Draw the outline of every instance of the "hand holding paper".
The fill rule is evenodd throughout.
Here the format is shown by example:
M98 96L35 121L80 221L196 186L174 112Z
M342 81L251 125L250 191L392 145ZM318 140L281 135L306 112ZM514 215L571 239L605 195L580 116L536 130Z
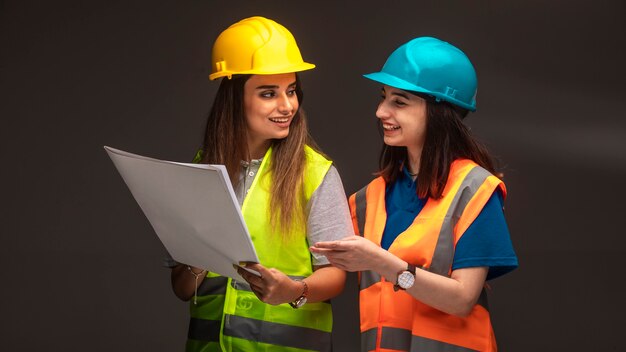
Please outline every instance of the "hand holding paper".
M238 272L248 283L251 289L262 302L274 305L291 302L300 295L301 291L302 285L293 280L285 274L278 270L273 268L266 268L260 264L247 264L246 267L240 267ZM258 273L260 275L251 274L250 271Z
M242 280L234 266L242 262L259 262L224 165L190 164L159 160L129 153L105 146L104 147L161 241L170 254L176 261L215 272L221 275Z

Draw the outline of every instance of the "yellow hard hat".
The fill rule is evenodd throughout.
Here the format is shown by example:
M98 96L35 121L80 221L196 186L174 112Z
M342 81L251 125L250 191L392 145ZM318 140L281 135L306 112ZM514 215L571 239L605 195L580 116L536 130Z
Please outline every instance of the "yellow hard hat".
M232 25L221 33L215 41L212 52L212 73L208 76L212 80L226 76L230 79L233 74L276 74L302 71L312 69L315 65L304 62L294 37L285 27L272 20L259 16L244 19Z

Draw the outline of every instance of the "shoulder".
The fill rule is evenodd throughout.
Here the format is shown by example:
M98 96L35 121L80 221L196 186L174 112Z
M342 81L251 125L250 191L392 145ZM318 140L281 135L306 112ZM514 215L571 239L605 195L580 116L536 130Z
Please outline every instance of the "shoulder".
M342 181L338 171L334 166L330 166L329 170L325 175L319 187L315 190L313 194L313 198L318 198L324 199L324 202L332 201L335 197L345 198L345 193Z
M351 195L350 198L359 197L364 197L368 194L371 194L380 192L384 192L386 188L386 182L382 176L379 176L374 179Z
M369 189L378 189L380 188L385 189L385 188L387 184L385 180L382 176L378 176L380 177L377 177L368 183L364 188Z
M342 184L341 178L339 173L335 166L331 164L324 178L323 183L328 185L335 184Z
M467 187L477 187L481 185L489 190L488 192L491 193L497 188L501 191L503 196L506 196L506 188L504 182L499 178L475 162L469 159L457 159L451 164L448 182L460 182Z
M325 163L332 163L332 160L325 155L320 151L319 151L308 145L305 145L304 148L305 156L307 159L307 161L311 161Z
M305 154L305 158L306 162L305 167L305 171L306 177L311 177L320 178L320 183L324 177L332 166L332 161L320 152L315 150L306 144L304 148Z
M306 165L305 164L307 174L314 173L322 176L326 174L329 170L332 165L332 161L320 152L317 151L306 144L304 148Z
M303 182L306 198L309 199L316 190L322 183L326 177L327 174L332 166L332 162L323 155L307 145L304 146L305 155L305 164L303 177Z
M472 160L468 159L461 158L453 161L450 166L450 177L459 175L463 175L467 174L473 170L474 173L488 174L491 175L491 173L482 167Z

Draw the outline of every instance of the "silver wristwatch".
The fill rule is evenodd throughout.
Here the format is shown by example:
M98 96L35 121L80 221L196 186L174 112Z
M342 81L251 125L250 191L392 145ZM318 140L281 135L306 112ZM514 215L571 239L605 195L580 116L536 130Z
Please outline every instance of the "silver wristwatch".
M303 293L297 298L292 302L289 302L289 304L292 308L296 309L301 307L307 302L308 286L305 281L301 281L304 287Z

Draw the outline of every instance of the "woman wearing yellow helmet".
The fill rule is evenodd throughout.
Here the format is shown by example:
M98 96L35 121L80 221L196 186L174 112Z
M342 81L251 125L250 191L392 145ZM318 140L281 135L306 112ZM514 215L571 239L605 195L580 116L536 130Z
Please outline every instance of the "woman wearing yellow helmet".
M360 235L338 241L320 242L312 250L327 257L335 266L350 271L360 271L360 306L362 351L496 351L496 345L486 301L485 281L506 274L517 267L517 258L513 249L503 212L502 202L506 192L504 184L495 174L492 158L484 147L474 139L462 121L469 112L476 109L476 74L470 61L461 50L436 38L420 37L403 44L390 55L382 70L365 76L382 84L381 98L376 114L383 130L384 144L380 159L379 177L349 199L355 228Z
M287 351L331 351L332 314L328 300L341 292L345 281L345 272L330 265L324 256L311 254L308 247L319 241L337 239L353 233L347 203L340 178L331 161L319 152L308 133L305 115L300 107L303 96L297 72L311 69L315 66L303 61L294 38L286 28L271 20L261 17L251 17L234 24L220 34L213 47L211 79L222 78L208 119L204 145L196 157L197 162L226 165L260 261L247 266L261 273L260 278L240 269L240 273L247 282L240 282L176 262L172 272L172 285L177 296L185 301L193 297L187 347L187 351L253 351L258 350Z

